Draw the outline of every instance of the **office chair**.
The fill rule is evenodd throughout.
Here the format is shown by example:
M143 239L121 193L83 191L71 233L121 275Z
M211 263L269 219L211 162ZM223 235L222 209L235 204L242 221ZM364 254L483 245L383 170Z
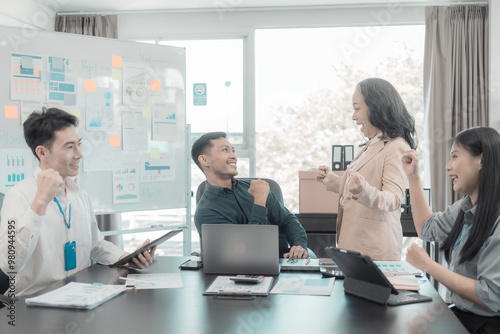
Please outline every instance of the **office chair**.
M4 294L8 289L9 287L9 282L8 277L0 268L0 294ZM3 200L5 196L3 193L0 193L0 210L1 210L3 202Z
M260 178L268 183L270 187L270 191L276 196L281 204L285 203L283 202L283 196L281 188L277 182L271 179ZM283 254L288 252L290 248L284 234L279 233L279 255L281 258ZM198 187L196 194L196 205L199 202L206 188L206 181L203 181ZM316 258L315 254L309 249L306 249L312 258ZM242 178L239 180L250 181L259 178Z

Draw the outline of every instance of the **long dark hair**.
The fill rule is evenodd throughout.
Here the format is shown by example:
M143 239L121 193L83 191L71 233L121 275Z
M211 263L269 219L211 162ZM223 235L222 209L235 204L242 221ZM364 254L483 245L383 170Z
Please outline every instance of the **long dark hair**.
M500 214L500 170L500 135L495 129L487 127L475 127L464 130L455 136L451 141L468 151L472 156L477 157L482 154L481 167L479 174L479 186L476 213L466 242L461 250L458 263L463 263L473 259L477 253L491 234L494 225ZM442 244L440 248L445 254L446 260L450 262L455 243L459 236L464 226L464 212L461 211L447 238Z
M409 113L401 97L392 84L385 80L377 78L368 78L358 83L356 89L360 91L364 98L365 103L370 111L369 120L372 125L381 130L384 138L392 138L402 137L409 145L413 149L417 148L415 124L415 120Z

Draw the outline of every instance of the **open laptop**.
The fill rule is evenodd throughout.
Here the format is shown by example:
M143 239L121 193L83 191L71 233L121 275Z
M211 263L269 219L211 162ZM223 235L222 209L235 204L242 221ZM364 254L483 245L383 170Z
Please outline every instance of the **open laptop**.
M202 224L202 252L204 273L209 274L235 274L278 275L280 271L278 252L278 227L274 225L221 224Z
M393 306L407 304L430 301L433 299L414 292L403 293L399 293L369 256L363 255L357 252L341 249L334 247L326 247L325 251L334 261L344 274L344 288L345 292L381 304Z

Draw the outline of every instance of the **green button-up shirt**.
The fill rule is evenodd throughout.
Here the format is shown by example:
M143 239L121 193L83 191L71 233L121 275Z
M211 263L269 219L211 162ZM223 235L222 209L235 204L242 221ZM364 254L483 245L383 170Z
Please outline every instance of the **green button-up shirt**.
M284 234L288 242L292 246L301 246L307 250L307 236L304 229L294 214L281 204L275 195L270 191L266 203L266 207L254 204L254 198L248 191L250 183L243 180L233 180L233 190L226 188L211 185L207 183L205 191L198 204L195 215L195 224L198 231L201 235L201 224L246 224L275 225L279 226L279 231Z

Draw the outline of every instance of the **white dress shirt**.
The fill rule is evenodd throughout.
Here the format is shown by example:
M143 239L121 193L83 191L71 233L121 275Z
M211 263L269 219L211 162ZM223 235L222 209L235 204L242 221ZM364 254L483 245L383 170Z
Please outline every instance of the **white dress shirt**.
M37 177L41 169L37 167L32 176L22 181L7 193L2 207L0 229L0 267L6 274L18 272L15 279L16 296L29 295L53 283L88 267L91 259L106 265L116 262L125 252L115 245L105 240L97 225L90 198L71 178L66 178L66 196L60 188L55 195L68 221L70 213L69 207L71 203L71 222L68 228L56 202L51 200L45 215L39 216L30 208L37 191ZM66 271L64 248L66 243L76 241L76 269ZM14 244L15 250L9 259L8 253L9 245L11 250ZM15 221L15 233L9 232L13 230L13 221ZM12 234L16 240L12 244ZM8 262L14 260L15 265Z

